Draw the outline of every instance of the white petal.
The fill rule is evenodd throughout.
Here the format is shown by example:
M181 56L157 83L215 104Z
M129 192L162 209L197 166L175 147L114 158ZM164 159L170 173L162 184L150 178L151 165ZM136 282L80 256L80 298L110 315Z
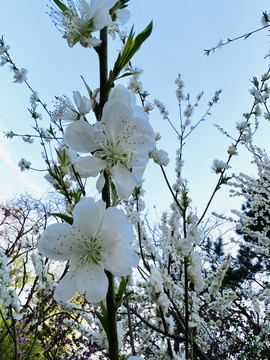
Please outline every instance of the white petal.
M148 153L145 151L138 151L138 152L134 154L134 155L129 163L129 166L132 167L132 173L139 183L140 182L142 181L142 177L149 159Z
M79 91L75 91L73 94L73 97L76 105L78 109L79 109L82 99L82 97Z
M136 145L142 149L147 152L152 150L155 149L156 144L155 139L155 135L153 130L149 122L144 119L137 117L133 119L132 125L137 127L138 131L134 133L134 137L136 140Z
M102 41L94 37L87 38L83 37L82 36L82 41L89 44L90 46L94 47L99 46L102 42Z
M74 92L73 97L78 110L79 110L80 114L83 115L87 114L91 109L91 102L88 98L84 97L82 99L82 97L79 91L75 91L77 92Z
M131 107L133 111L133 116L136 118L141 118L147 121L149 121L149 118L147 114L142 107L136 105L132 105Z
M117 165L113 167L112 172L113 176L115 180L115 184L117 192L118 195L121 199L126 200L130 197L134 189L137 184L137 180L136 178L127 168L120 164L115 164Z
M101 192L105 184L105 181L104 172L101 172L96 183L96 187L99 192Z
M125 25L128 20L129 20L130 16L130 12L126 9L119 9L117 12L117 18L116 23L120 25Z
M131 97L130 93L123 85L119 84L118 85L114 87L111 91L109 95L109 100L116 99L120 100L120 101L129 105L131 104Z
M94 126L83 120L79 120L70 124L66 129L64 136L65 143L73 149L73 150L84 153L91 152L97 150L100 146L96 144L95 137L96 133L101 131L101 129Z
M134 239L134 235L133 228L132 224L126 218L123 212L119 208L114 207L107 208L105 213L103 219L102 227L100 231L100 237L106 242L114 246L115 242L124 242L128 244L132 243ZM113 231L113 236L111 235Z
M68 241L71 236L71 226L64 224L60 224L56 223L56 224L49 225L43 233L41 237L38 241L38 248L39 252L48 258L54 260L68 260L62 246L63 243Z
M101 170L105 169L107 165L107 162L98 158L91 156L85 156L87 157L83 157L77 158L77 159L75 163L75 167L78 172L81 176L85 178L90 177L94 177L98 175L99 174Z
M77 289L74 277L71 275L74 275L69 273L65 275L63 279L60 280L59 284L56 289L54 293L54 297L57 302L61 301L65 302L68 301L73 298L73 297L77 291Z
M106 209L106 205L102 200L95 202L93 198L87 197L89 198L82 198L79 203L77 203L73 211L73 215L74 219L73 226L78 229L86 236L91 237L95 237L99 229Z
M103 109L103 113L101 121L105 124L105 130L107 138L112 142L116 143L121 136L126 133L127 126L132 118L132 112L131 107L121 102L117 99L113 99L108 101L105 105Z
M76 284L79 292L82 293L86 292L86 297L89 302L99 302L105 299L107 293L108 287L108 280L103 268L93 263L92 266L85 267L80 270L76 278Z
M99 8L97 12L96 10L94 21L94 25L96 30L100 30L106 26L110 26L112 25L112 21L111 17L109 13L109 8L105 7Z
M125 276L131 273L131 268L133 267L137 267L139 263L139 256L128 246L126 246L122 244L118 246L114 247L113 251L105 258L103 260L104 265L106 269L113 273L114 275L121 276Z

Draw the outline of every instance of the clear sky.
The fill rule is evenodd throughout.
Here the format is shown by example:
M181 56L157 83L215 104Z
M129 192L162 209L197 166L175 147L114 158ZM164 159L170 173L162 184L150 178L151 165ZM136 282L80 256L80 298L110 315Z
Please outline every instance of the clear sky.
M212 124L219 124L235 136L234 123L242 119L242 114L251 108L252 98L248 91L252 86L249 80L254 76L259 76L268 69L268 60L263 58L268 51L269 39L267 30L256 34L244 41L240 40L225 47L206 58L203 50L216 45L220 39L233 38L255 29L261 26L260 19L264 10L270 12L268 0L203 0L170 0L166 1L154 0L130 0L129 7L132 16L127 24L129 29L133 23L138 34L152 19L154 23L153 33L133 60L133 65L141 67L144 71L142 78L144 88L150 92L152 100L156 98L165 103L170 114L170 119L178 126L178 107L175 97L175 80L179 72L186 85L186 91L190 93L193 100L199 92L204 91L204 99L192 121L196 121L203 114L214 92L219 89L223 89L220 103L212 110L212 116L190 137L185 147L186 165L184 175L189 179L190 194L194 204L201 212L208 199L217 179L216 175L211 172L211 165L215 158L226 160L226 151L231 142L218 132ZM97 58L94 50L84 49L78 45L71 49L52 23L47 13L49 1L26 0L1 0L0 21L0 32L11 47L10 53L17 66L28 68L28 81L47 105L49 109L53 109L52 101L56 95L66 95L72 98L72 92L78 90L85 95L85 89L80 77L82 74L93 90L98 86ZM0 160L1 180L0 195L3 196L27 189L42 192L48 188L40 173L29 172L21 174L15 166L22 157L31 161L36 168L43 168L38 142L34 145L25 144L19 139L6 140L0 134ZM27 109L29 105L29 90L22 84L14 84L12 74L6 66L0 69L0 132L12 130L17 133L34 133L31 129L32 122ZM151 208L155 203L160 208L168 207L170 197L158 168L150 164L145 175L145 188L148 193L147 206ZM174 179L174 162L177 140L173 132L165 121L161 119L157 112L153 112L150 119L152 125L163 137L158 145L169 153L171 161L167 171L170 179ZM233 172L252 171L249 167L250 157L246 151L240 151L240 156L232 162ZM269 126L263 122L258 134L258 145L268 148L269 140ZM213 204L213 208L228 209L231 205L222 191ZM110 63L112 64L117 55L118 44L112 44L110 51ZM45 115L41 126L49 127L49 120Z

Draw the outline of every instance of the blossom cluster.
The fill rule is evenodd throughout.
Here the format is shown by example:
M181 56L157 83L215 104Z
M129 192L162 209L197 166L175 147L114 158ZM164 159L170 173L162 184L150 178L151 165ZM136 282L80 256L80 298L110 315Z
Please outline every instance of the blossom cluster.
M100 45L102 41L91 35L105 27L109 27L113 25L111 10L117 2L117 0L67 0L67 6L62 3L60 7L54 6L49 7L51 11L50 15L54 23L63 34L63 38L67 40L69 46L72 47L79 42L84 47L96 47ZM122 25L128 19L129 15L128 11L124 9L119 9L116 14Z
M65 143L77 152L92 154L85 157L80 157L76 160L75 167L78 172L82 177L99 176L97 183L98 191L103 188L105 181L104 172L114 179L117 193L120 198L125 200L129 198L135 187L141 186L143 173L149 158L148 153L155 148L155 136L146 114L141 110L143 109L132 103L132 98L130 92L120 85L118 85L111 91L108 102L104 106L101 121L92 125L82 120L72 122L66 129L64 136Z

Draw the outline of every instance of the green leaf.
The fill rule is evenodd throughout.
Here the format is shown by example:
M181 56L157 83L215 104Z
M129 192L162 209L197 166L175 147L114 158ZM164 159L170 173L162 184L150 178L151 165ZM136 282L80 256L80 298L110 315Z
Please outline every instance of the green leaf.
M259 87L259 83L257 77L253 77L253 80L251 81L258 90Z
M101 307L101 315L99 312L95 311L95 313L99 320L103 328L106 333L106 334L108 338L108 321L107 310L103 302L103 301L100 303Z
M60 218L66 222L71 225L73 224L73 217L70 216L65 214L59 213L51 213L51 215L55 216Z
M58 0L53 0L54 2L60 9L61 10L64 12L68 12L71 10L67 8L67 6L60 1Z
M153 25L152 20L149 25L134 39L135 32L134 34L133 29L135 27L132 27L126 43L122 53L120 54L119 55L115 63L113 71L110 74L110 79L112 82L116 80L118 76L121 71L139 49L142 44L150 35L152 31Z
M118 291L116 296L117 300L117 301L121 303L123 298L123 293L124 295L129 279L128 275L127 277L123 277L122 276L121 281L119 285Z
M122 299L122 302L129 298L133 293L133 291L129 291L129 293L128 291Z
M85 85L88 92L90 98L92 98L92 92L90 88L83 77L84 76L81 76L82 80L83 80L84 84Z
M133 73L132 72L128 72L126 73L125 73L117 78L117 79L121 79L121 78L133 75Z

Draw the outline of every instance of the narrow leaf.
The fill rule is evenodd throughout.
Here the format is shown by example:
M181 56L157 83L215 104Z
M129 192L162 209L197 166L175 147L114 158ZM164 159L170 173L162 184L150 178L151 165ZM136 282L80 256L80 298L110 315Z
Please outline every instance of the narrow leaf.
M64 12L69 12L70 10L66 7L67 6L60 1L58 0L53 0L54 2L60 9L61 10Z
M70 216L65 214L59 213L51 213L51 215L55 216L60 218L66 222L71 225L73 224L73 217Z
M92 97L92 92L90 88L83 77L84 76L81 76L82 80L83 80L84 84L85 85L87 90L90 97L91 99Z

